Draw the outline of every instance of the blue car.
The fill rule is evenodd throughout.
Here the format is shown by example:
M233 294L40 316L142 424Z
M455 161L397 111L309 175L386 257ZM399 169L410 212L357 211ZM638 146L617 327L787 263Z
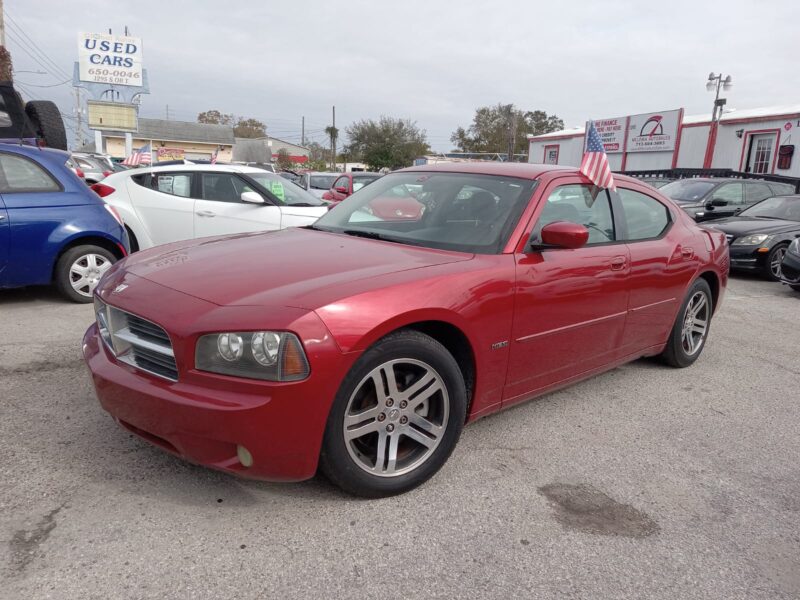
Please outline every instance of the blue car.
M67 167L68 154L62 151L15 144L0 144L0 288L54 284L67 299L85 304L92 301L92 293L100 278L111 265L129 253L129 243L123 223L118 214Z

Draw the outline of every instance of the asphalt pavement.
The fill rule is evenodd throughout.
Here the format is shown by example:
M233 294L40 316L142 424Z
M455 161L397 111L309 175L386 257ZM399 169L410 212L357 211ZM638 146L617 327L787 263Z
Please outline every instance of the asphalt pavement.
M0 599L166 598L665 598L783 599L800 598L800 294L753 278L734 277L701 359L690 369L675 370L645 359L469 425L446 467L423 487L400 497L374 501L349 498L320 478L298 484L272 484L247 481L182 462L121 430L99 406L80 355L80 337L93 318L91 306L65 303L51 290L0 291Z

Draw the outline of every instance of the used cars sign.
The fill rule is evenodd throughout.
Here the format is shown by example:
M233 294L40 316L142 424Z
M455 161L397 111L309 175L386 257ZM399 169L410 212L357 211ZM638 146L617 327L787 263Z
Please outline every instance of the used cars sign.
M85 33L78 33L78 49L79 77L81 81L140 87L142 83L142 47L141 38L107 34Z

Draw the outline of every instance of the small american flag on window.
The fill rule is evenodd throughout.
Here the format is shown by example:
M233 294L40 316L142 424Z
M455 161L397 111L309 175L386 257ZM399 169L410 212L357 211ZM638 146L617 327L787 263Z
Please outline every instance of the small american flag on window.
M579 170L597 186L601 188L606 188L615 189L614 179L610 169L604 147L593 121L590 121L586 136L587 141L586 148Z
M144 163L146 164L150 164L152 160L152 151L150 143L138 149L135 149L130 156L126 157L121 164L128 166L138 166Z

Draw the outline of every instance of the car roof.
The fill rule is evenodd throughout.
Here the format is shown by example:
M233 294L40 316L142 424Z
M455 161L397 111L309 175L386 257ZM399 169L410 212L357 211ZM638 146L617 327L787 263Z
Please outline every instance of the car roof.
M54 159L59 159L63 158L64 163L70 157L69 153L65 151L46 147L41 147L25 144L18 144L0 143L0 150L22 154L34 158L43 156Z
M244 173L273 173L264 169L243 165L221 164L173 164L161 166L140 167L125 172L131 174L147 172L182 171L204 171L221 172Z

